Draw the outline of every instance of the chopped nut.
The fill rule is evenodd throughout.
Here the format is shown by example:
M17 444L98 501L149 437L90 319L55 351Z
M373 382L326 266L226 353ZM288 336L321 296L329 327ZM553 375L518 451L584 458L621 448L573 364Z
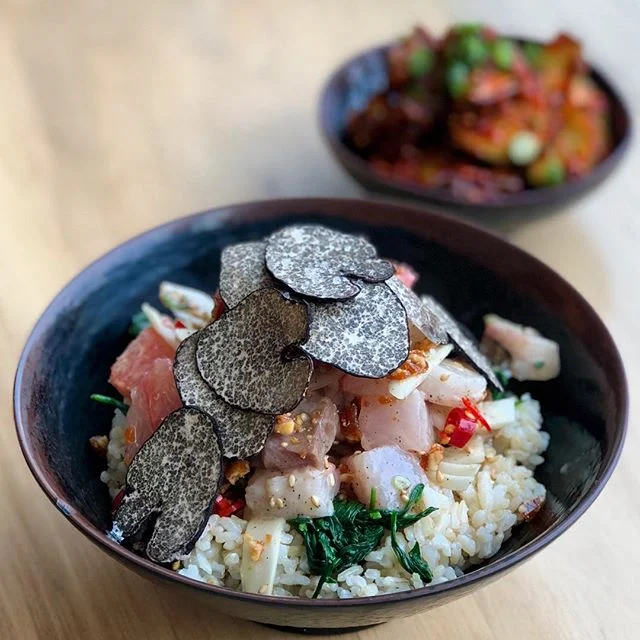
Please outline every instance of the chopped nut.
M249 547L249 556L254 563L259 561L264 549L264 543L260 541L245 533L245 539Z
M250 466L247 460L235 460L230 462L229 462L225 468L225 476L228 482L233 485L240 479L247 475L250 471Z
M294 419L290 416L292 415L288 413L276 416L274 431L281 435L291 435L294 431L296 425Z
M428 364L425 351L417 349L410 350L407 360L402 365L388 376L392 380L403 380L409 377L426 372L428 369Z
M442 481L437 479L437 475L439 472L438 468L444 457L444 447L440 444L437 443L432 445L428 453L421 455L420 464L427 474L428 478L432 481Z
M108 437L105 435L97 435L89 438L89 443L92 449L98 456L102 457L106 457L109 441Z

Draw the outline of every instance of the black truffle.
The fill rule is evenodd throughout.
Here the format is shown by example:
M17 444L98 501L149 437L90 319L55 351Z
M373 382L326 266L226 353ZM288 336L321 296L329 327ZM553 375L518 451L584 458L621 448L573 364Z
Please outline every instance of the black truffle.
M221 266L219 286L220 295L227 306L231 308L235 306L249 294L259 289L274 287L274 282L265 267L265 251L266 245L264 241L240 243L228 246L223 251L221 257Z
M408 320L428 339L435 344L442 344L446 343L448 339L446 330L442 327L438 319L432 312L427 305L424 304L414 291L405 286L397 276L394 276L387 281L387 284L396 295L402 304L406 312Z
M114 526L126 537L133 535L153 516L157 516L146 550L148 557L157 562L169 562L191 550L204 529L222 477L222 453L215 424L210 417L196 408L184 407L170 414L142 447L132 461L126 476L126 493L114 516Z
M424 295L421 299L424 305L438 320L441 328L445 330L458 349L475 368L486 377L491 384L499 390L504 390L495 374L491 364L487 358L481 353L475 340L470 335L453 317L440 303L430 296Z
M239 408L275 415L288 412L296 406L305 392L312 370L312 361L300 352L296 352L291 348L305 341L308 333L308 312L306 304L289 299L275 289L261 289L244 298L238 305L228 311L218 320L201 331L196 351L198 367L203 378L223 400Z
M336 302L324 302L310 303L311 321L308 340L302 345L302 349L315 359L337 367L350 374L363 377L380 378L395 370L409 355L409 332L405 310L397 297L385 283L362 283L362 289L355 298Z
M177 351L174 364L174 375L179 394L185 406L195 406L212 417L216 422L223 455L227 457L245 458L260 452L273 428L275 420L274 416L240 409L227 403L215 393L202 377L197 366L196 351L200 332L193 334L182 342Z
M300 295L325 300L341 300L355 297L360 289L360 284L353 281L350 277L370 282L381 282L393 276L393 266L388 262L377 257L375 247L362 237L342 233L317 225L292 225L277 231L268 238L265 256L267 269L275 278Z

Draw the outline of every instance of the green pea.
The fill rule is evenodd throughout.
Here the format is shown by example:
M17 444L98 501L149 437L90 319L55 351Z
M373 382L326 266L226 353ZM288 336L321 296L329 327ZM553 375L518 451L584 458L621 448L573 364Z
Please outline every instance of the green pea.
M469 81L469 69L467 65L462 62L454 62L447 68L446 75L446 82L450 95L455 99L459 98L464 95L467 90Z
M556 157L552 157L547 164L545 173L546 183L550 186L557 185L563 183L566 177L564 165L560 159Z
M509 143L508 150L508 156L512 163L518 166L525 166L531 164L538 156L542 148L542 143L539 137L535 134L529 131L520 131L513 135Z
M515 54L515 50L514 43L510 40L503 38L498 38L493 45L492 58L497 67L503 70L510 70L512 66Z
M479 66L485 62L489 55L489 51L487 45L483 39L479 35L470 34L461 37L456 50L457 56L464 62L471 67Z
M527 178L530 184L534 186L553 186L558 185L564 182L566 178L566 174L564 165L560 158L554 155L549 155L530 166L527 170Z
M535 67L539 62L541 54L542 49L540 45L532 42L527 42L522 45L522 50L525 57L530 64Z
M409 72L412 77L421 77L428 73L433 66L434 58L433 52L427 47L423 47L412 52L409 56L408 60Z
M455 33L462 35L475 35L480 33L482 29L482 23L458 23L454 28Z

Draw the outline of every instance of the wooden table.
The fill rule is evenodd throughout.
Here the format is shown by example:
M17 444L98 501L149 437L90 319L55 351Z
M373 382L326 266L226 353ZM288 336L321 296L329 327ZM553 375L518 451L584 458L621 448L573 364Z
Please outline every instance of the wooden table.
M315 100L324 77L344 56L403 31L415 21L424 20L440 31L451 20L479 18L511 32L547 37L563 26L583 35L589 55L623 85L630 104L639 104L640 5L629 0L609 4L592 0L547 2L437 2L308 1L167 2L163 0L113 3L96 0L39 3L34 0L5 0L0 5L0 241L0 556L0 638L106 638L131 639L278 638L280 633L221 616L213 626L205 608L166 594L102 554L57 514L33 481L19 453L11 419L11 388L15 364L26 335L47 302L66 281L91 260L133 234L184 213L234 201L301 195L356 196L359 190L337 168L322 145L316 127ZM636 593L640 554L637 461L640 438L632 428L620 466L600 498L579 523L550 548L506 578L476 594L435 611L347 637L369 640L396 637L405 640L431 639L638 638L640 609ZM640 384L640 217L637 206L640 159L634 147L620 170L597 193L554 217L524 223L511 232L513 240L556 268L591 301L610 327L625 359L632 395L631 425L640 415L637 389Z

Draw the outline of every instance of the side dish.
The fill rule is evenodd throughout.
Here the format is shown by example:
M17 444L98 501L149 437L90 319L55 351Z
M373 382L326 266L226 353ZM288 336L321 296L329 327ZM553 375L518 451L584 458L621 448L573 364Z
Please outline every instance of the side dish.
M612 146L609 99L592 78L579 42L564 33L543 44L522 41L501 35L487 26L476 24L459 24L452 27L443 38L437 38L420 26L387 49L388 87L380 94L373 96L365 108L351 115L346 132L346 143L367 161L379 175L428 187L446 188L463 200L479 203L494 201L504 195L526 189L553 186L585 175L607 156Z

